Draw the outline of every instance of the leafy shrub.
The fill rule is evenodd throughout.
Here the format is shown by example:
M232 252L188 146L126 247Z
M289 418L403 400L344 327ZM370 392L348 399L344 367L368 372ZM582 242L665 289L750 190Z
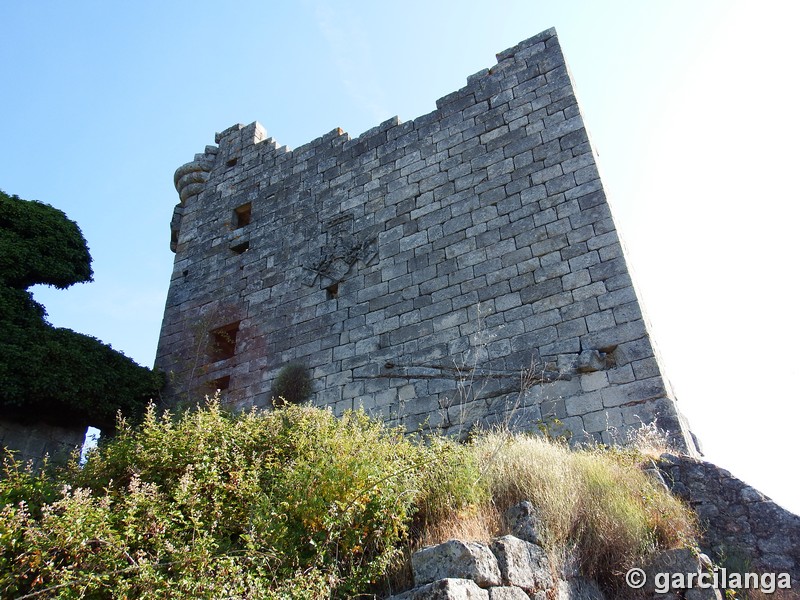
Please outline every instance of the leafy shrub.
M23 463L16 459L14 453L5 448L2 466L2 475L0 475L0 506L25 502L29 510L38 515L44 505L54 501L58 496L58 487L53 478L54 471L46 457L38 468L34 468L33 461Z
M543 542L555 565L574 555L584 575L598 579L613 591L620 575L659 549L693 544L696 526L690 511L638 468L643 456L634 451L600 447L576 451L538 437L494 433L477 435L469 445L434 436L417 443L355 411L337 420L327 411L292 404L269 413L255 411L232 417L214 401L177 419L148 410L138 428L120 422L117 437L103 442L81 469L74 463L56 475L38 474L8 459L0 490L0 596L39 594L46 597L137 598L223 597L228 598L297 598L348 597L366 590L379 578L405 577L398 564L402 551L454 537L481 539L505 533L502 514L509 506L527 498L534 504L544 527Z
M56 590L63 597L121 598L254 597L317 598L362 588L381 574L397 554L396 544L404 535L423 454L402 435L353 412L338 420L326 411L293 405L271 413L253 412L233 417L213 402L176 420L148 409L140 429L120 423L117 436L92 453L82 470L74 465L62 475L60 496L36 515L25 501L4 505L0 517L0 591L11 596Z
M284 404L300 404L306 401L310 398L312 391L312 380L307 368L303 365L299 363L289 363L280 370L275 379L272 386L272 401L275 406L280 406Z

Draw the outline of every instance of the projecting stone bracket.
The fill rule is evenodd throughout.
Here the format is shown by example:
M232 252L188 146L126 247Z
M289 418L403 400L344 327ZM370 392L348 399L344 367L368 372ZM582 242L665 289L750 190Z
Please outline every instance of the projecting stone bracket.
M584 349L577 357L575 364L575 369L577 373L588 373L607 369L613 367L616 363L613 354L616 346L610 348L596 349Z

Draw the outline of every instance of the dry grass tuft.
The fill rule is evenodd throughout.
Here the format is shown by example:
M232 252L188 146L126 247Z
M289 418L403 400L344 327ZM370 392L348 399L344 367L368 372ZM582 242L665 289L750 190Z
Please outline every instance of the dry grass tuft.
M621 446L633 449L639 454L654 459L658 459L663 453L679 454L670 441L667 432L659 428L655 422L644 424L643 422L638 428L628 430L625 436L620 442Z
M430 523L422 532L416 543L417 548L438 544L454 538L473 541L488 543L506 529L502 513L493 503L489 502L471 510L453 514L446 520Z
M694 544L697 532L695 519L691 511L639 467L650 460L638 450L600 447L575 450L563 444L546 440L541 437L495 432L481 434L469 445L458 450L459 456L431 479L428 500L434 510L424 510L416 538L418 546L435 544L455 537L485 541L508 532L502 515L509 507L526 499L535 506L544 527L544 546L559 571L569 556L577 558L585 576L592 577L613 587L618 574L642 563L657 550ZM437 486L447 479L452 471L458 479L459 485L446 484L447 494L438 500ZM453 500L458 488L472 499ZM451 510L444 509L448 502L453 502Z

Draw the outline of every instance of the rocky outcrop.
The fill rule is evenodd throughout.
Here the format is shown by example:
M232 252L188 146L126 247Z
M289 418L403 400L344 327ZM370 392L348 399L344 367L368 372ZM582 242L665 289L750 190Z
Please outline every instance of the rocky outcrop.
M507 600L535 598L539 600L546 600L548 590L555 586L548 559L541 547L513 536L508 535L493 541L489 546L480 543L452 540L420 550L412 555L412 568L415 586L412 590L390 597L394 600L472 599ZM568 600L574 596L565 595L563 600Z
M494 600L605 600L605 596L596 582L582 577L574 571L555 574L542 547L510 535L493 540L490 545L454 540L420 550L411 557L415 587L388 600L466 600L471 599ZM652 561L627 579L629 589L625 597L636 597L645 600L723 600L721 590L728 581L726 574L705 555L688 548L666 550L655 556Z
M438 580L453 578L474 580L480 587L488 587L501 585L501 576L497 558L486 545L473 542L465 542L458 540L451 540L442 544L422 549L412 555L412 568L414 575L414 580L417 585L431 583Z
M555 578L552 566L543 548L538 544L543 528L530 502L523 502L509 509L505 517L511 531L522 534L528 539L507 535L496 539L490 544L452 540L420 550L412 555L412 568L415 588L390 598L392 600L476 599L497 600L546 600L554 597L558 600L603 600L604 596L595 583L576 577Z
M505 518L511 534L521 539L534 544L541 544L543 531L542 530L541 522L536 511L531 502L527 501L523 501L509 509L505 514Z
M453 578L446 578L417 587L402 594L390 597L393 600L490 600L490 594L485 590L480 588L477 584L470 580Z
M452 540L420 550L411 557L415 588L394 596L388 600L527 600L605 600L605 596L596 582L581 576L579 565L569 565L556 572L540 544L512 535L505 535L494 540L489 544ZM708 556L690 548L677 548L658 553L648 564L629 570L626 576L627 589L623 597L645 600L722 600L724 588L737 591L759 587L766 592L787 589L788 580L779 580L755 585L743 583L724 567L713 563ZM523 502L506 511L506 523L511 530L539 540L544 530L530 502ZM673 456L671 465L677 465Z
M491 543L491 548L496 557L501 571L503 584L520 588L530 594L541 590L545 591L553 587L553 577L550 563L544 551L541 547L508 534Z
M796 588L800 575L800 517L775 504L772 500L716 465L689 457L663 454L658 465L670 490L691 505L698 516L703 530L701 547L720 563L741 569L775 573L789 573Z

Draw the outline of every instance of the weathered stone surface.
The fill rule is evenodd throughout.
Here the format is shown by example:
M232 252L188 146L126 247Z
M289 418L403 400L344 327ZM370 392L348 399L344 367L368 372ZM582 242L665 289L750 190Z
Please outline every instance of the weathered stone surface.
M412 556L412 568L415 584L420 585L447 578L469 579L475 582L481 587L497 586L501 584L501 577L497 559L486 545L475 542L466 542L459 540L450 541L415 552Z
M583 350L578 356L576 362L576 368L578 372L585 373L599 371L606 367L605 354L595 349L596 350Z
M61 427L41 422L26 424L0 419L0 446L7 448L15 453L15 458L22 463L30 461L36 466L40 466L46 454L52 460L65 460L73 452L83 444L86 432L86 427Z
M510 531L516 537L531 543L540 545L542 541L541 537L544 530L540 520L532 503L526 500L511 507L505 512L505 518Z
M663 454L658 465L670 490L689 503L700 517L702 532L701 547L710 552L711 558L718 561L720 557L735 558L762 572L789 573L794 587L800 582L800 516L790 513L725 470L710 463L689 457Z
M398 595L392 596L387 600L490 600L489 592L481 588L472 581L466 579L446 578L413 589Z
M647 468L643 469L643 472L653 479L656 483L665 489L665 490L670 491L669 487L664 479L663 474L654 464L652 468Z
M535 423L489 408L493 397L520 392L520 369L534 368L532 383L540 402L566 402L572 412L562 421L576 441L585 439L584 429L605 440L614 426L621 435L644 420L666 425L677 447L690 451L695 447L667 388L634 292L556 33L552 29L499 54L496 65L469 78L464 88L436 101L437 110L405 123L392 118L354 139L338 128L292 151L274 141L258 123L230 127L215 136L216 144L176 171L175 182L181 201L170 230L175 260L155 365L170 375L166 402L197 401L225 380L224 403L233 408L268 405L272 381L288 361L302 362L313 372L315 406L329 406L337 414L358 405L380 419L416 430L434 425L456 435L484 422L505 422L529 431ZM236 326L233 355L220 358L210 352L209 331ZM469 407L459 406L458 390L467 382L476 397ZM410 385L415 389L408 402L397 403L399 391ZM576 381L565 396L552 383L572 380Z
M574 578L567 580L559 580L557 583L557 600L605 600L605 596L594 581L589 580L582 578Z
M722 600L722 595L719 589L712 587L703 587L705 588L696 587L686 591L684 595L685 600Z
M655 593L657 585L657 574L663 577L667 574L696 574L701 572L700 561L693 551L687 548L680 548L665 551L655 556L651 562L646 566L644 570L646 574L646 582L643 588L645 592L651 593ZM675 590L671 589L668 591L681 591L682 587ZM669 582L673 579L668 578Z
M497 587L489 588L489 600L529 600L529 596L520 588L516 587L502 586L504 587Z
M496 556L504 584L521 588L529 594L550 589L553 585L553 578L549 560L541 547L513 536L507 535L492 541L491 550Z

